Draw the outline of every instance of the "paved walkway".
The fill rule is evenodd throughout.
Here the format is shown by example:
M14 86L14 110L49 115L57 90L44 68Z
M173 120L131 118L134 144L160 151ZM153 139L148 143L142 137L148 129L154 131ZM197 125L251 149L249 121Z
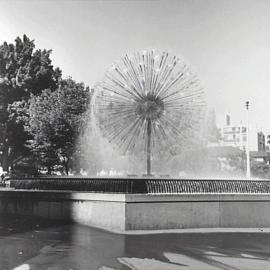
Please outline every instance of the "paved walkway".
M255 229L248 229L244 232L233 232L229 230L222 232L206 231L184 231L187 233L177 233L133 235L123 235L115 234L96 229L75 225L68 225L53 223L47 220L37 219L29 219L7 216L0 216L0 270L7 270L124 270L184 270L235 270L239 269L252 270L270 270L270 235L269 230Z

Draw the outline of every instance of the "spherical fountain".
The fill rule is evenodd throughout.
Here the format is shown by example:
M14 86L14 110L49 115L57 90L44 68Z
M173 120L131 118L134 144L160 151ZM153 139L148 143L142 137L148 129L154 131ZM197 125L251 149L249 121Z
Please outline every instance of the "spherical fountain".
M205 106L203 90L196 75L190 69L184 61L174 55L170 55L166 52L161 52L154 50L147 51L137 51L132 54L127 54L118 62L114 64L107 71L102 82L98 84L95 90L94 103L94 114L97 120L98 125L105 137L124 153L134 154L144 152L146 157L146 176L152 176L151 161L153 156L177 154L178 149L185 146L187 142L192 141L194 132L197 132L200 127L202 116Z

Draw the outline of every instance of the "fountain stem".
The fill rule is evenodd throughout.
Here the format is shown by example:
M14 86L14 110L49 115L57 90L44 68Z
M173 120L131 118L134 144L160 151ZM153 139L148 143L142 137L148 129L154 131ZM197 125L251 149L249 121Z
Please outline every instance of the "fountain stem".
M151 133L152 129L151 124L151 119L149 118L147 118L147 175L150 176L151 174Z

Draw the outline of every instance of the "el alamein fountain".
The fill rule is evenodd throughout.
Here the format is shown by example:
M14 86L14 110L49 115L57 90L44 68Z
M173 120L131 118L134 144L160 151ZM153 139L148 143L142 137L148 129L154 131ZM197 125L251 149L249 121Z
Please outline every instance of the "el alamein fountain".
M135 155L139 153L145 153L146 167L146 176L152 177L152 157L175 155L186 144L191 144L195 134L198 136L205 106L203 91L195 74L193 74L188 66L179 58L175 56L171 56L166 52L151 51L138 51L133 54L124 56L118 63L114 64L106 73L103 82L97 85L96 94L94 98L94 112L95 116L104 136L124 154L128 153Z
M166 52L151 51L139 51L125 56L105 73L104 80L96 86L92 110L96 123L103 137L124 154L141 156L146 167L142 177L117 177L113 178L91 177L16 179L10 179L10 186L15 189L0 194L0 208L2 212L6 211L34 215L44 215L51 218L69 219L79 223L115 231L128 232L139 230L162 230L190 228L251 227L270 227L270 215L266 214L270 208L270 180L236 179L187 179L163 178L155 176L152 162L155 157L172 157L193 142L199 132L205 108L204 93L197 77L183 60Z

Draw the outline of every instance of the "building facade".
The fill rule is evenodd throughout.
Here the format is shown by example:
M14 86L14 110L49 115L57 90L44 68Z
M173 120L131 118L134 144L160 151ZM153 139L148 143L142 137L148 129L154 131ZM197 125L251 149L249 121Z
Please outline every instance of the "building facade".
M230 117L228 114L226 117L226 125L220 128L220 133L221 137L220 144L223 146L230 146L238 148L242 150L246 150L247 138L247 130L246 126L240 125L231 125Z
M230 146L238 148L238 149L245 150L247 145L247 128L246 126L241 124L239 125L232 125L230 120L230 116L226 115L226 125L221 127L219 129L221 137L220 141L220 145L225 146ZM249 130L249 150L252 151L264 151L266 150L265 145L265 136L263 132L250 127Z

